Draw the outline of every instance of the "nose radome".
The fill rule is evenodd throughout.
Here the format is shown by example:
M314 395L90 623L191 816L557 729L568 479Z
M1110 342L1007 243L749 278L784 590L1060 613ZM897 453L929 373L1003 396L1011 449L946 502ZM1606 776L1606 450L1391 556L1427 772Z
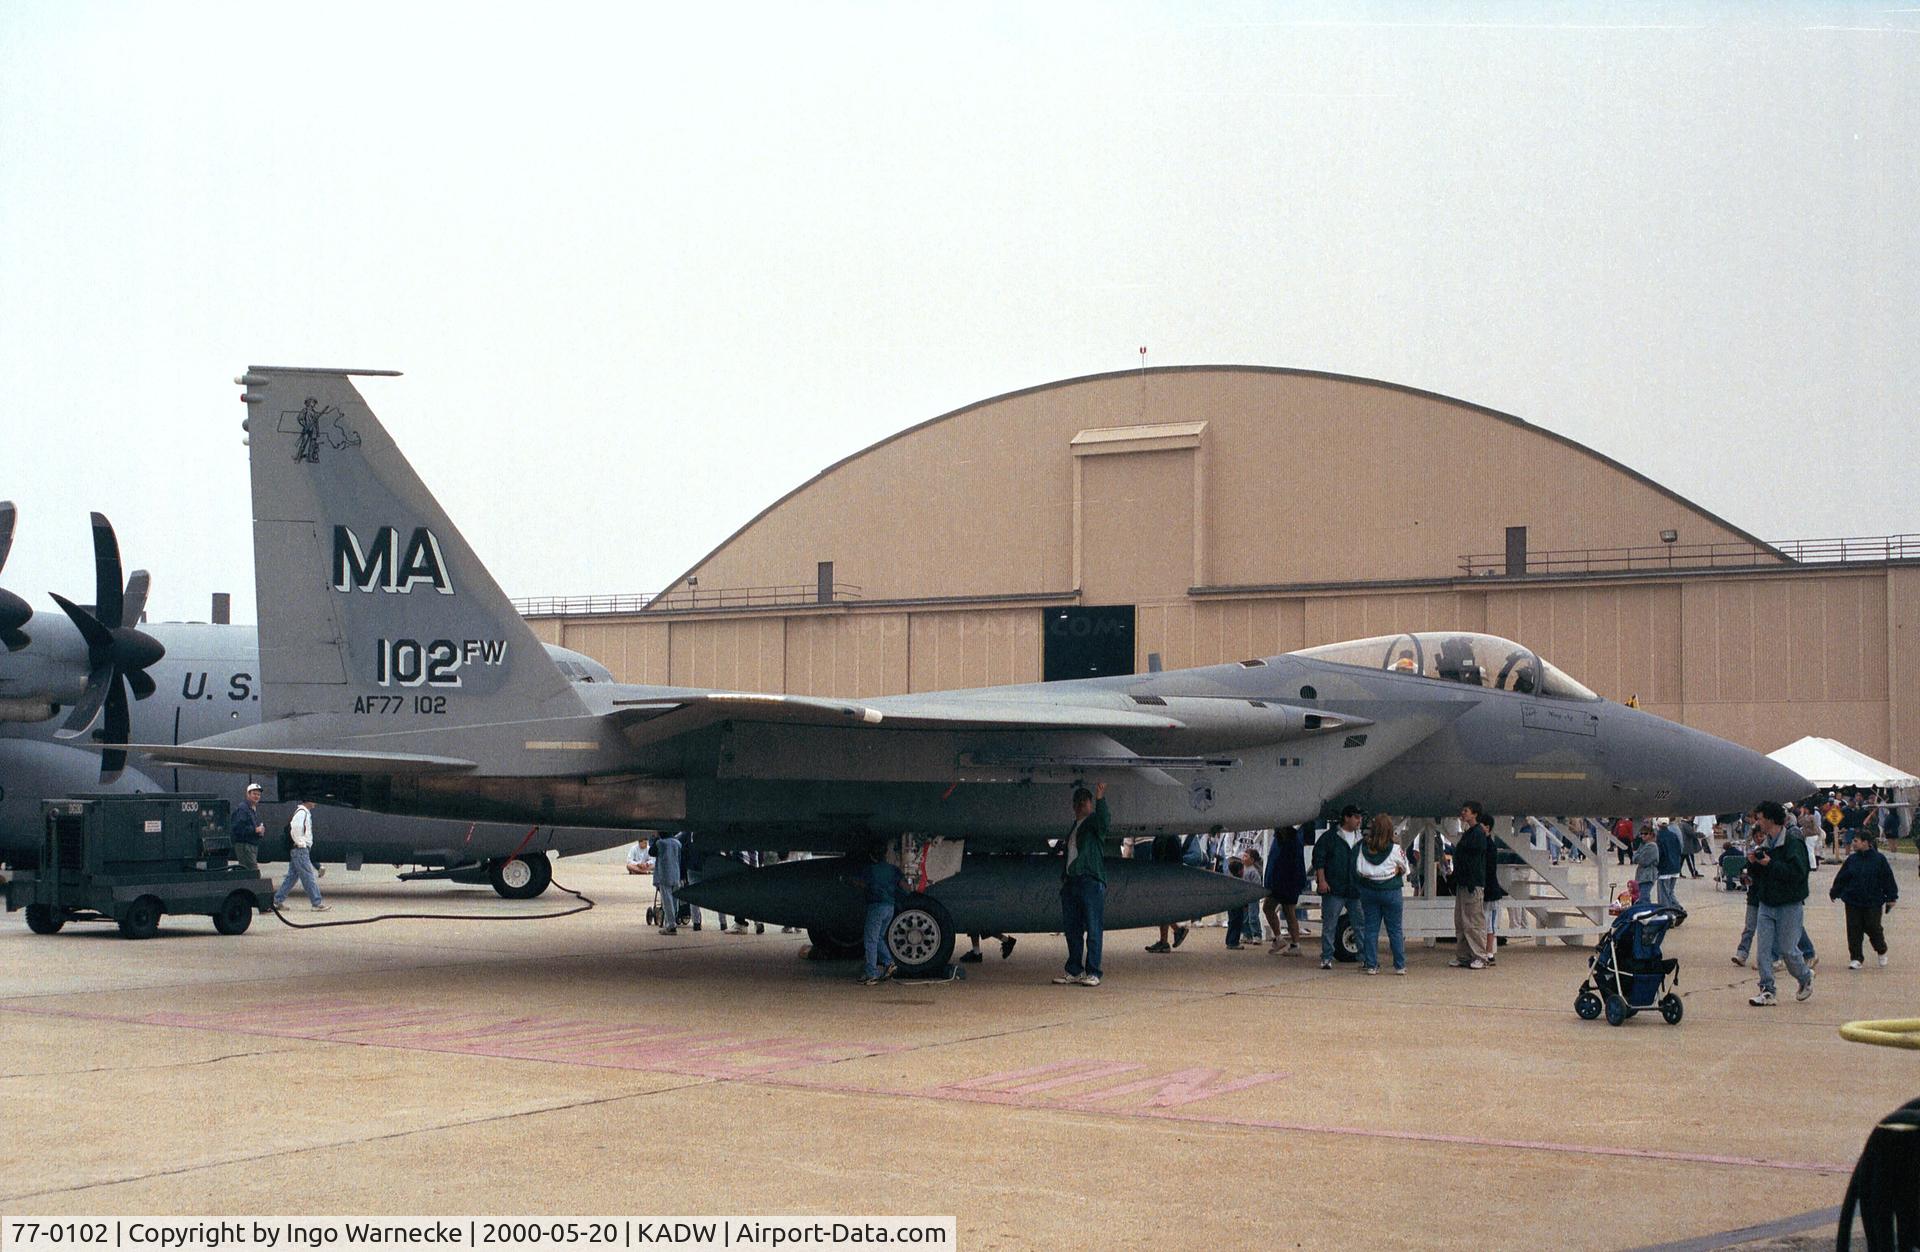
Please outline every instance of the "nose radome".
M1812 785L1797 772L1757 752L1695 730L1688 735L1690 764L1688 792L1693 807L1701 812L1722 813L1744 811L1764 800L1794 802L1811 793Z

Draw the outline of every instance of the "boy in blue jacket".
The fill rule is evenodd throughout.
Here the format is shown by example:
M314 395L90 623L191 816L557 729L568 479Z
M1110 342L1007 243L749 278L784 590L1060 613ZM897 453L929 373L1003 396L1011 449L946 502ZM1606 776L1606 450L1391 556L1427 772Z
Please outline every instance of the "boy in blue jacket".
M1862 969L1864 954L1863 937L1871 941L1881 968L1888 964L1888 949L1883 930L1882 915L1891 911L1898 897L1897 884L1889 863L1877 849L1873 837L1863 830L1853 831L1850 854L1842 864L1830 888L1829 897L1844 903L1851 970Z

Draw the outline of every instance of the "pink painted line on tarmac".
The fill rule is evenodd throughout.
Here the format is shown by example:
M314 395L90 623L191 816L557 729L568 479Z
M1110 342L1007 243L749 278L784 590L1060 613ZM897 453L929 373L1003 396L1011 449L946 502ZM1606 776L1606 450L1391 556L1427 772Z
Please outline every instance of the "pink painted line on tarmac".
M1841 1164L1643 1148L1490 1137L1434 1132L1296 1122L1166 1107L1157 1100L1147 1106L1121 1107L1091 1102L1121 1095L1120 1089L1091 1093L1091 1097L1052 1099L954 1084L923 1089L877 1088L850 1083L825 1083L804 1077L784 1078L764 1077L751 1080L761 1085L844 1094L988 1104L1044 1111L1063 1111L1281 1132L1434 1143L1481 1148L1817 1173L1847 1173L1852 1167ZM1235 1081L1195 1096L1195 1100L1284 1075L1262 1075ZM1179 1074L1122 1085L1141 1090L1174 1082Z

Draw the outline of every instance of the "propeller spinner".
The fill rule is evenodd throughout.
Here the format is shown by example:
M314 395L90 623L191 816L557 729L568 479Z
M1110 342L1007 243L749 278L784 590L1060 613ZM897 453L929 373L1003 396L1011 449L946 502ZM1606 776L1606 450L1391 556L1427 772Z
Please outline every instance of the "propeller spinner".
M162 644L135 628L143 613L151 579L145 570L135 570L122 587L120 554L114 531L104 515L91 513L96 564L96 600L92 613L55 593L52 597L82 633L88 648L89 673L85 692L56 737L77 738L90 728L105 708L105 724L96 739L107 744L126 744L131 736L127 694L130 688L135 699L143 700L154 693L156 683L144 672L166 654ZM102 754L101 781L111 781L126 767L126 751L110 748Z
M33 615L31 607L18 596L0 587L0 643L8 652L17 652L28 646L30 638L21 628ZM16 517L16 506L10 501L0 501L0 570L4 568L11 547Z

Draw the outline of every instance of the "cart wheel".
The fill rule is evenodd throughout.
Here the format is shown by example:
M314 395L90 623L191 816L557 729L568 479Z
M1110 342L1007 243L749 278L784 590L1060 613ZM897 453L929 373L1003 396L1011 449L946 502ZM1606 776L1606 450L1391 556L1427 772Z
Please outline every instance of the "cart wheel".
M1610 995L1605 998L1604 1009L1606 1020L1610 1026L1621 1026L1629 1014L1626 1002L1620 997L1616 995Z
M242 891L235 891L228 896L213 917L215 929L222 935L240 935L249 929L255 911L255 903L251 895Z
M162 910L161 901L156 897L149 895L137 898L118 923L121 934L127 939L145 939L153 937L157 932Z
M54 907L44 904L30 904L25 909L27 925L34 934L47 935L58 933L65 925L65 919Z
M1574 1008L1580 1018L1589 1021L1599 1018L1603 1010L1603 1005L1599 996L1592 992L1584 990L1577 995Z
M1683 1001L1677 995L1670 993L1661 999L1658 1006L1664 1020L1670 1025L1676 1025L1681 1022L1684 1011Z

